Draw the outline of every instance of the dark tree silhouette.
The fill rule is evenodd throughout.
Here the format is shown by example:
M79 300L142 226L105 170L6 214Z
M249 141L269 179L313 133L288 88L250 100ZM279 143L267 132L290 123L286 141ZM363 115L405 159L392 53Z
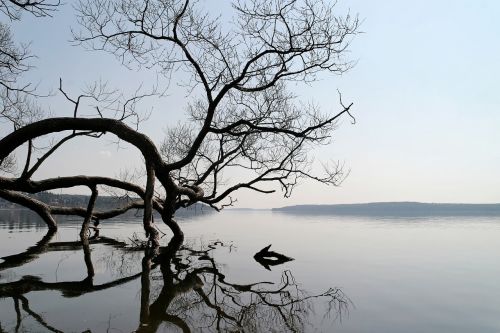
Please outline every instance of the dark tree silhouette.
M333 3L320 0L263 0L237 1L233 4L234 18L227 24L222 24L220 16L214 19L194 2L187 0L150 1L128 0L81 0L77 5L79 28L74 30L74 41L90 49L112 53L126 66L144 66L173 79L172 72L180 71L191 97L188 122L169 129L162 145L157 147L147 135L139 131L140 114L136 109L138 100L152 93L138 93L127 100L112 94L98 83L82 95L73 97L60 85L60 91L66 98L70 106L71 117L59 117L25 122L0 140L0 165L7 165L15 152L23 147L27 152L25 161L13 177L0 177L0 197L22 205L38 213L52 230L57 227L54 215L61 214L83 216L82 236L86 235L90 222L116 216L133 208L142 208L144 228L153 245L158 246L158 232L153 222L153 210L157 211L176 237L182 239L183 233L174 219L175 210L200 202L218 210L234 203L233 193L241 188L269 194L280 187L287 198L301 178L305 178L331 185L338 185L346 175L338 164L326 166L323 174L312 174L309 152L312 147L328 143L339 117L350 114L351 104L345 105L340 97L340 110L333 114L322 113L315 104L303 104L286 88L289 82L307 83L314 81L320 72L343 73L353 65L345 56L352 36L357 33L359 21L356 17L335 15ZM33 180L33 176L42 164L60 147L80 136L100 137L105 134L113 135L137 148L144 158L145 176L141 182L87 175L38 180ZM87 207L60 207L37 201L27 194L85 185L92 194ZM130 192L130 203L110 211L96 211L95 204L100 188L105 187ZM62 134L44 152L34 146L35 139ZM96 102L94 116L88 116L81 110L84 99ZM242 176L231 180L223 175L238 169Z
M61 4L60 0L0 0L0 11L6 15L10 20L20 20L22 12L28 13L37 17L53 16L52 14L57 8Z
M40 96L36 93L35 87L30 83L21 83L23 74L31 69L31 61L33 57L29 49L29 44L21 43L17 43L13 38L9 24L1 22L0 25L0 121L9 123L12 127L15 130L24 125L42 118L43 112L34 101L34 97ZM0 0L0 12L4 14L10 21L20 20L22 11L38 17L51 16L51 13L56 10L60 3L59 1L43 0ZM15 157L11 155L4 158L0 159L0 172L13 172L15 169ZM31 147L32 143L30 140L29 144Z

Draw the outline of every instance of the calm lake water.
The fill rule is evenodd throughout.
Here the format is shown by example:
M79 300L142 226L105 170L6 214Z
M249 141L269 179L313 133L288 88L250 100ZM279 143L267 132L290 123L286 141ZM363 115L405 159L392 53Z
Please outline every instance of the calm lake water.
M287 332L500 332L500 217L444 217L396 218L307 215L296 215L266 211L229 211L186 218L181 221L186 237L183 248L172 257L167 250L161 262L148 260L148 255L129 240L143 236L140 221L134 219L103 221L99 239L90 243L90 254L78 242L79 220L62 221L56 235L46 235L47 228L33 216L5 210L0 216L0 257L7 257L0 265L0 332L134 332L229 332ZM254 260L253 254L271 243L273 250L296 259L267 269ZM165 226L159 227L168 234L161 241L167 246L169 235ZM8 257L20 253L28 254L20 257Z

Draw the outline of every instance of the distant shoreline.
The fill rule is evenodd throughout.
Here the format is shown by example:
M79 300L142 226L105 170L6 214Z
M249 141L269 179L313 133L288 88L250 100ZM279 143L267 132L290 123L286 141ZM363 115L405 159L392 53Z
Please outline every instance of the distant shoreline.
M280 213L318 215L341 215L364 216L399 216L397 217L412 216L500 216L500 203L477 204L463 203L434 203L412 202L373 202L371 203L339 204L318 204L296 205L275 208L263 209L241 208L233 208L230 210L241 211L250 211L265 210Z
M294 205L275 208L257 208L241 207L227 208L226 211L244 211L253 212L264 211L287 214L320 215L368 216L404 217L433 216L500 216L500 203L485 203L481 204L477 203L434 203L412 202L373 202L369 203L339 204L314 204ZM179 216L201 213L209 213L213 211L207 207L195 207L191 209L179 211ZM4 207L0 206L0 211L24 211L29 209L15 205L8 207Z
M273 208L272 212L278 212L300 214L355 215L388 216L484 216L500 216L500 203L486 204L443 203L400 202L376 202L374 203L348 204L318 205L301 205L289 206L278 208Z

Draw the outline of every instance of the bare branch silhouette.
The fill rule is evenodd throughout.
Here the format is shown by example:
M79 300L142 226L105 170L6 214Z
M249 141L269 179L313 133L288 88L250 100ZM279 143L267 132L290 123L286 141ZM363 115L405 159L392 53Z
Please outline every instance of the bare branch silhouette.
M359 21L356 16L336 14L335 3L322 0L270 0L235 1L233 7L235 20L221 25L221 17L212 18L197 2L186 0L151 1L128 0L81 0L76 4L78 27L73 29L74 42L92 50L113 53L125 66L150 68L172 80L174 71L182 71L188 80L179 82L191 96L188 106L188 120L167 128L165 140L159 146L147 135L139 131L138 125L148 116L138 109L142 99L163 93L156 87L150 91L139 90L130 98L108 87L105 82L96 82L78 96L66 90L60 80L59 90L68 104L67 117L36 118L36 114L18 112L11 120L15 124L13 131L0 138L0 168L13 173L12 177L0 176L0 196L37 212L52 230L58 226L52 215L65 214L85 217L81 235L86 235L89 222L120 215L133 208L142 208L144 230L153 248L159 246L159 234L153 220L154 209L177 238L183 239L183 233L174 216L177 210L197 204L203 204L219 210L235 203L234 193L244 189L266 194L280 190L288 198L301 180L306 179L333 186L339 185L347 174L341 164L322 164L325 170L318 172L309 153L314 147L330 143L333 131L342 117L352 117L352 104L345 104L339 94L338 112L326 113L312 102L302 102L288 88L289 83L309 83L315 81L319 73L342 74L354 65L346 56L352 38L359 32ZM88 175L33 180L33 175L64 145L75 145L78 137L91 137L101 141L103 136L126 142L139 150L144 161L145 177L133 181ZM106 187L108 191L123 190L131 199L128 205L107 211L98 212L92 207L55 207L36 200L25 192L34 193L86 185L94 201L98 200L100 188ZM39 16L46 16L60 3L45 1L16 1L17 5ZM24 148L28 151L16 177L15 153ZM51 144L43 149L36 144L42 139L52 138ZM240 176L231 178L226 176L236 171Z

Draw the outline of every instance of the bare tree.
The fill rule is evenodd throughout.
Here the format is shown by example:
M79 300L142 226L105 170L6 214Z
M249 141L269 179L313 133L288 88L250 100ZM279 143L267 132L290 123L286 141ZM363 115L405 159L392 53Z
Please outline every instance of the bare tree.
M28 123L41 119L43 115L42 111L35 102L33 98L37 96L34 86L30 83L21 83L22 75L33 67L30 62L34 56L30 53L29 44L16 43L12 35L9 25L4 23L0 23L0 122L6 122L12 126L14 130ZM60 2L56 1L39 0L35 1L29 0L0 0L0 12L4 14L9 20L20 20L22 12L30 13L37 17L50 16L52 12L56 10ZM14 173L15 168L15 159L12 155L0 161L0 172Z
M14 129L16 129L32 121L39 120L40 116L40 110L31 99L35 92L31 84L20 84L22 74L26 72L31 68L30 62L31 56L28 45L22 44L17 45L14 41L8 25L0 23L0 119L11 123Z
M0 11L4 14L11 20L18 20L21 18L21 14L24 12L28 13L36 17L52 16L52 13L57 10L57 7L61 4L60 0L0 0Z
M21 75L31 68L30 61L33 56L30 52L28 44L17 44L13 39L9 26L4 23L0 23L0 110L0 117L10 120L14 125L18 127L30 120L35 120L34 114L40 111L29 99L29 95L34 95L34 89L31 84L19 84ZM12 21L21 19L21 13L25 12L37 17L41 17L50 16L57 9L60 4L60 0L0 0L0 12Z
M358 32L359 21L356 16L336 16L332 2L319 0L263 0L237 1L233 4L234 18L227 25L202 10L199 3L186 0L150 1L128 0L80 0L77 5L79 29L74 31L74 41L90 49L112 53L125 65L152 68L173 80L177 72L190 95L187 121L169 129L162 145L158 148L148 136L137 130L135 103L143 94L117 102L119 106L95 107L95 116L83 116L80 100L87 98L102 102L102 94L94 92L73 98L60 87L72 107L73 116L34 121L17 129L0 139L0 160L2 164L19 146L29 146L24 170L18 178L0 177L0 196L34 210L55 230L54 214L70 214L85 217L82 233L91 221L115 216L132 208L142 208L145 233L154 245L158 245L158 232L153 223L153 210L157 211L176 237L183 238L183 233L174 219L175 210L200 202L218 210L234 203L233 194L241 188L268 194L280 187L287 198L301 179L310 179L328 185L338 185L346 175L339 165L326 166L323 174L312 173L312 159L308 153L315 146L329 143L332 132L341 116L350 115L351 104L345 105L340 97L340 110L333 114L324 113L313 103L302 103L287 87L290 82L309 83L317 79L319 73L341 74L353 65L345 56L352 37ZM142 184L118 179L95 176L77 176L33 181L31 177L38 168L56 149L80 135L99 137L105 133L111 134L139 149L144 159L146 177ZM88 207L71 208L50 206L24 194L85 185L92 194ZM106 212L96 212L94 206L99 188L104 186L132 193L130 205ZM58 141L33 164L30 160L31 143L37 138L63 132L69 134ZM226 175L236 169L242 176L232 181Z

